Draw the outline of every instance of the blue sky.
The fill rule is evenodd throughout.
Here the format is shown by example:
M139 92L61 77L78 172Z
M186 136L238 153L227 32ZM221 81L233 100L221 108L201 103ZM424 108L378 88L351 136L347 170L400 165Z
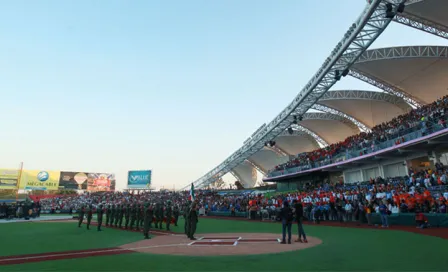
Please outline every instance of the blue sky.
M153 169L153 182L156 187L178 188L195 180L221 162L234 151L264 122L268 122L289 103L320 65L364 7L366 1L354 0L335 1L295 0L272 1L264 0L236 0L214 1L205 0L123 1L106 0L24 1L15 0L0 2L0 114L1 122L0 145L0 168L17 167L22 160L26 169L39 169L112 172L116 174L119 187L125 187L127 171L135 169ZM445 44L442 39L393 23L372 47ZM346 78L334 88L374 89L356 80Z

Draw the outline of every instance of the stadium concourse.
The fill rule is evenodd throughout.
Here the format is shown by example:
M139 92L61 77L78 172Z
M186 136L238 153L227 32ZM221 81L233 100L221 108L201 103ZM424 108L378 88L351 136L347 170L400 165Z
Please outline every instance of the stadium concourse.
M372 87L354 90L338 89L330 89L333 83L315 101L298 105L295 110L289 110L293 104L290 105L270 123L262 125L251 137L244 142L244 146L214 169L193 183L197 188L205 187L224 175L230 174L246 188L254 187L257 183L257 173L261 174L266 182L278 182L278 190L295 190L303 182L330 180L334 181L342 179L346 182L363 181L378 177L386 178L405 175L408 167L420 168L433 167L437 162L448 163L448 138L446 130L437 129L432 136L420 131L400 130L394 139L388 137L386 142L382 140L373 142L375 153L371 156L360 156L361 150L366 155L367 151L353 148L323 158L312 166L303 164L301 158L312 152L330 149L353 136L381 129L383 124L439 99L448 93L448 46L404 46L368 49L359 56L349 68L335 71L333 75L337 82L347 76L368 84ZM448 38L448 21L444 11L448 8L448 1L438 0L403 1L399 6L386 7L387 16L393 17L392 23L400 23L439 37L442 45ZM297 97L294 102L309 94L307 86ZM402 137L407 142L400 145L395 145ZM293 164L297 166L299 160L301 167L289 167Z

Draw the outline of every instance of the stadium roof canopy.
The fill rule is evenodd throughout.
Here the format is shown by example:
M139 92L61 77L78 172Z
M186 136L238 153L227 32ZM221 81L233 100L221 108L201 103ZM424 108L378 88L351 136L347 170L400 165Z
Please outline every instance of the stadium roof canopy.
M448 1L444 0L408 0L403 13L399 13L395 16L394 21L441 37L448 39L448 18L446 15L446 10L448 10Z
M248 169L257 169L264 173L280 163L289 159L289 155L294 155L343 140L348 136L358 133L360 130L367 131L374 126L391 119L412 109L410 105L417 106L431 102L448 93L448 79L445 75L448 70L448 48L441 46L408 46L365 50L392 20L385 18L386 1L376 0L369 0L369 4L355 23L315 75L286 108L268 124L261 127L235 152L221 164L193 183L198 187L206 186L226 173L231 172L246 186L253 183L253 172ZM448 19L445 14L448 9L448 0L408 0L404 12L396 14L394 21L419 29L444 38L448 38L447 31ZM377 92L362 90L348 90L328 91L343 73L349 75L375 86L384 92ZM390 0L397 9L401 0ZM274 140L275 146L265 145ZM348 47L344 47L346 40L350 40ZM355 36L353 30L361 31Z
M407 102L415 106L429 103L447 94L448 92L448 77L445 75L448 70L448 47L444 46L404 46L400 47L396 47L373 49L365 52L352 67L349 74L354 77L371 84L385 91L403 98Z

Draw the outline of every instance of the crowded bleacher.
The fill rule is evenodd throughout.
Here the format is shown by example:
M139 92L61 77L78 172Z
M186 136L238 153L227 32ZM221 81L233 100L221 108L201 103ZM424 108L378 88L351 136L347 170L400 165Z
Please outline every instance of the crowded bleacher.
M283 164L277 166L269 172L269 176L272 177L294 172L298 172L326 165L347 159L360 156L411 140L419 137L424 136L447 127L448 111L448 95L430 104L412 110L408 113L395 117L390 121L373 127L371 132L363 132L349 137L344 140L310 152L306 152L299 154L293 159ZM296 171L287 171L293 168Z

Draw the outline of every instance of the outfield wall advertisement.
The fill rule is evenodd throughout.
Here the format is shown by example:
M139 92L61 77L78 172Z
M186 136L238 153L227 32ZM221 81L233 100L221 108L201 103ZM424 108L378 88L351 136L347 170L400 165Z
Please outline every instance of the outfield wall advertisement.
M139 189L147 188L150 186L151 182L152 171L150 170L134 170L128 172L128 188L131 189Z
M114 174L104 173L77 172L76 172L62 171L60 176L59 185L65 189L81 190L94 191L114 191L116 182Z
M23 170L21 174L20 189L33 190L59 190L60 171L56 171L34 170Z
M19 174L19 170L15 169L0 169L0 189L17 189L18 179Z

